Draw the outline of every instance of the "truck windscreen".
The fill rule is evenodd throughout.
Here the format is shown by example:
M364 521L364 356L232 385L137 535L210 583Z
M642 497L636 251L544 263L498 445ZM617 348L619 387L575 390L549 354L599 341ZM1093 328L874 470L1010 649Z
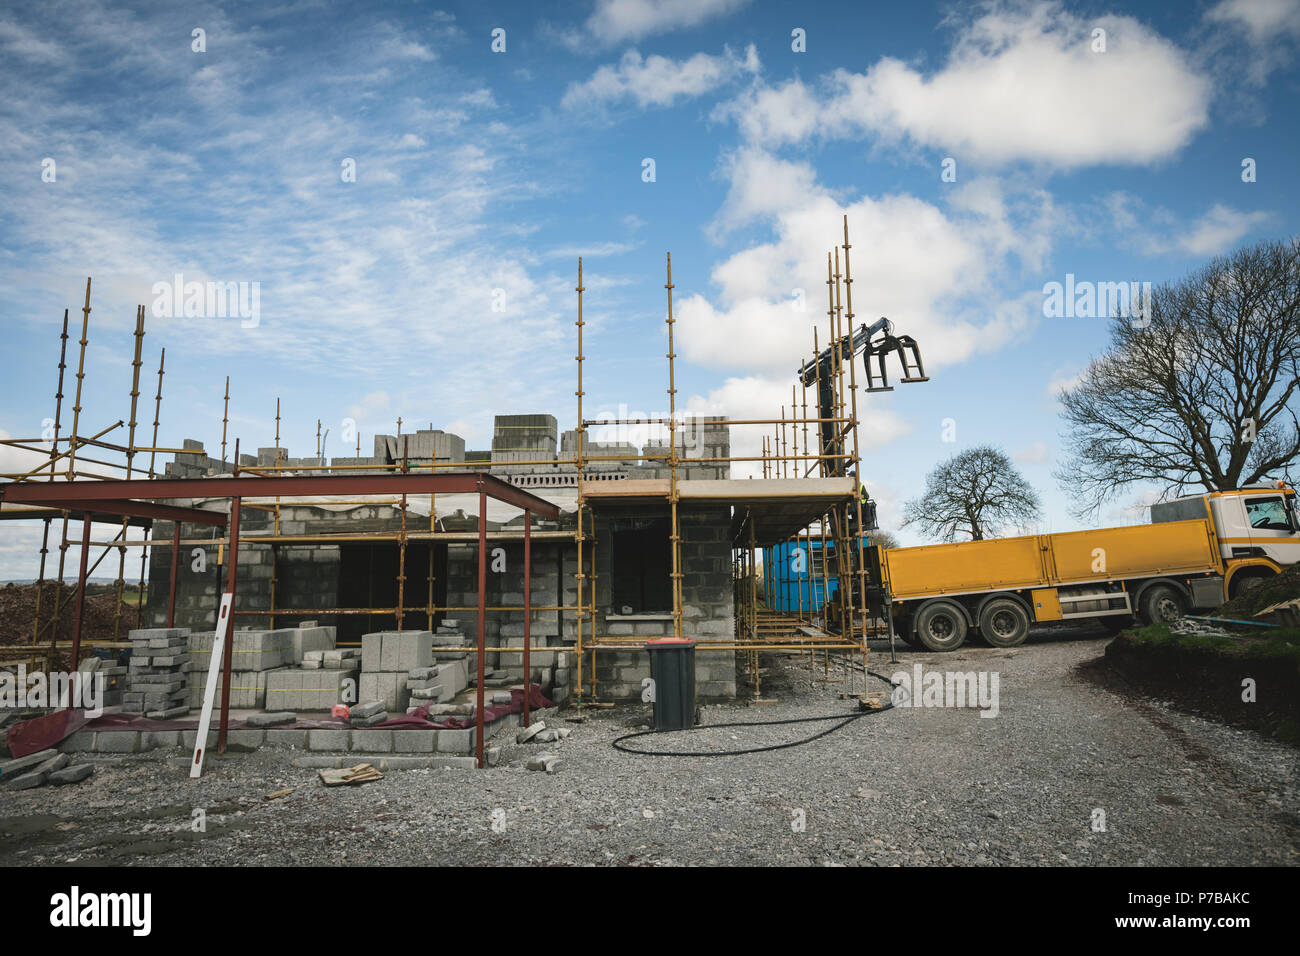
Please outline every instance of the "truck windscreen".
M1246 513L1248 522L1253 529L1268 530L1277 530L1289 532L1296 530L1292 522L1291 509L1287 508L1281 496L1249 499L1245 504Z

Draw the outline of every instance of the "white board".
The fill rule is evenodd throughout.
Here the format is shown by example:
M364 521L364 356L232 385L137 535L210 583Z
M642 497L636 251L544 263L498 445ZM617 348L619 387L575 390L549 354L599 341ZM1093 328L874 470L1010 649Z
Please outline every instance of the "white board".
M201 776L207 740L218 683L218 676L221 672L224 658L224 645L229 636L233 595L229 593L224 593L221 600L208 672L208 677L189 776L194 779Z

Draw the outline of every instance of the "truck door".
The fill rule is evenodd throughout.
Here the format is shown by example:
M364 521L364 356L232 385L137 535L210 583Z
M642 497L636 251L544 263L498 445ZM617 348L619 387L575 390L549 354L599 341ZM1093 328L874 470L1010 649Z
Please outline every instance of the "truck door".
M1294 504L1280 493L1275 495L1260 495L1246 497L1243 502L1252 547L1279 564L1288 565L1300 561L1300 532L1297 528Z

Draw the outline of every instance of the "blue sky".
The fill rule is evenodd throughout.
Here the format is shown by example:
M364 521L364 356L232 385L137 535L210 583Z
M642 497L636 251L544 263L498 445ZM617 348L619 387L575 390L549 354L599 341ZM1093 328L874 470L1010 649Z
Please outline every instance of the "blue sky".
M259 319L148 316L142 405L149 403L159 347L168 348L161 443L197 438L219 449L224 376L231 376L231 431L248 451L273 444L275 398L283 399L282 443L294 454L313 454L317 418L331 431L326 454L341 455L343 420L356 420L366 455L374 433L434 424L487 448L494 413L549 412L573 428L576 257L585 256L587 414L666 411L664 252L672 251L676 287L679 403L696 412L769 417L786 401L816 321L824 327L825 255L849 214L858 318L886 316L919 340L932 381L863 400L864 469L889 529L931 467L966 446L1000 443L1044 498L1043 530L1079 527L1052 476L1062 431L1053 394L1108 343L1105 318L1044 318L1042 286L1070 274L1091 282L1168 281L1243 243L1294 235L1298 217L1296 112L1300 1L1264 0L1177 3L761 3L742 0L600 0L574 4L118 4L55 2L0 11L0 433L31 438L53 412L60 318L94 276L82 430L127 417L135 305L154 305L154 284L173 280L258 283ZM0 579L35 576L33 527L0 528ZM1138 508L1114 507L1106 522L1143 520ZM739 432L732 446L752 453L759 434ZM23 456L4 448L0 471L12 471ZM1243 159L1255 160L1256 182L1242 182ZM793 289L806 289L807 311L792 308ZM956 182L940 179L945 158L955 161ZM954 421L956 442L942 441L945 418Z

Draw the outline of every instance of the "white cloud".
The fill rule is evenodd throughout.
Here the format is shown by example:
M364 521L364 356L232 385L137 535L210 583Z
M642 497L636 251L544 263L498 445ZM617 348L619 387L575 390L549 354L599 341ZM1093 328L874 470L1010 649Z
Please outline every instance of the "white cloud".
M705 21L732 13L747 4L749 0L597 0L595 8L586 22L586 29L592 36L607 44L639 40L645 37L699 25Z
M0 47L8 53L33 62L44 63L58 63L65 59L65 52L56 42L42 39L32 31L12 21L0 20Z
M1205 19L1210 22L1230 25L1242 29L1253 43L1263 43L1283 33L1300 36L1300 3L1295 0L1223 0L1206 12Z
M992 216L973 200L949 213L910 195L865 196L843 204L818 183L810 165L781 160L759 150L742 149L723 168L732 188L717 218L715 233L754 225L770 227L774 238L737 252L717 265L711 276L718 296L684 292L680 308L682 353L700 365L790 376L812 349L812 326L818 325L821 344L827 344L827 253L831 244L842 241L842 215L848 214L852 252L855 323L888 316L898 332L918 338L927 369L963 360L976 353L994 350L1024 332L1041 306L1041 294L1033 293L1014 299L1003 299L993 283L1009 248L1034 262L1046 251L1042 233L1051 234L1051 218L1014 217L1011 203L992 203ZM1021 231L1018 242L1007 238L1008 222Z
M652 106L670 106L676 99L695 97L714 90L744 72L754 73L759 69L756 48L751 43L742 60L726 48L720 57L699 53L683 60L675 60L654 54L644 59L635 49L626 52L617 66L602 64L587 81L573 84L566 90L562 102L566 108L574 109L631 99L641 108Z
M1194 219L1186 220L1164 207L1151 207L1138 197L1118 190L1104 199L1104 207L1109 220L1108 228L1122 246L1139 250L1148 255L1180 254L1203 258L1226 252L1255 230L1273 220L1275 215L1268 211L1243 211L1218 202Z
M1205 126L1212 87L1177 46L1131 17L1079 18L1056 3L988 3L977 18L964 25L943 67L929 75L897 59L884 57L862 74L839 70L825 77L815 93L796 80L777 88L756 87L725 110L753 142L772 146L814 138L875 137L948 151L954 158L1000 163L1023 160L1063 168L1110 163L1152 164L1174 154ZM1093 29L1106 30L1106 52L1093 52Z
M1251 231L1272 218L1268 211L1246 212L1233 209L1222 204L1216 204L1194 223L1188 231L1177 238L1177 245L1190 255L1209 256L1226 251Z

